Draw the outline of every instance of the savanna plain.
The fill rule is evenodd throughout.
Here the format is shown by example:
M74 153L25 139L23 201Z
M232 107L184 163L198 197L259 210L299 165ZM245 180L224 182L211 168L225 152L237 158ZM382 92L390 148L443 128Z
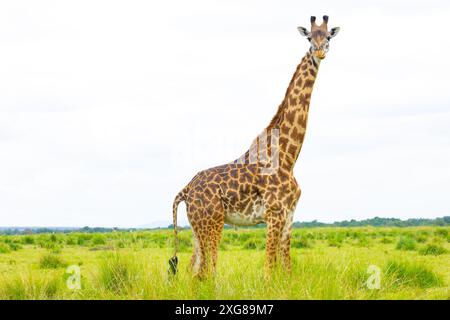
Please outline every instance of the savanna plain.
M0 299L450 299L450 226L440 227L336 227L294 229L291 244L292 272L288 273L279 265L268 279L264 275L265 229L225 229L221 241L216 274L201 282L193 277L188 267L192 251L192 235L190 230L180 231L179 273L174 277L168 275L168 261L173 251L173 232L167 229L129 232L119 231L107 233L87 233L79 232L0 236ZM79 281L73 283L75 275Z

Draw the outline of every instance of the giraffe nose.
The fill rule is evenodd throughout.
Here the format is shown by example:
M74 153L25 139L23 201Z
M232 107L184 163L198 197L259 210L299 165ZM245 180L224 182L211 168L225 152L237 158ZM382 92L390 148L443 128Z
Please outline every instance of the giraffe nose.
M321 49L320 50L316 50L314 53L316 57L320 59L324 59L326 55L325 51Z

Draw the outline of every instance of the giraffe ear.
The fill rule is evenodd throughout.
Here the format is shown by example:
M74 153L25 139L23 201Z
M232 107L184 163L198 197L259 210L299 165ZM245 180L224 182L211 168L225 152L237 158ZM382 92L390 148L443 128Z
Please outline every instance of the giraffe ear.
M331 38L336 36L338 33L340 29L339 27L334 27L336 28L332 28L330 31L330 36Z
M297 28L301 35L306 37L310 37L310 33L306 28L302 27L299 27Z

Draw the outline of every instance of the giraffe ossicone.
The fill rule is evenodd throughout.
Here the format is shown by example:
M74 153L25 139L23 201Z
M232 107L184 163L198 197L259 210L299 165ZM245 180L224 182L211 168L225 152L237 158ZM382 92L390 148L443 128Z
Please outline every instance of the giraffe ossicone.
M323 16L322 25L316 25L316 18L312 15L310 30L298 26L299 33L308 39L310 47L298 66L286 91L285 96L276 113L267 127L254 140L247 151L239 158L229 163L199 172L176 196L173 205L173 221L175 236L175 252L170 265L169 272L176 273L178 260L174 259L178 249L177 220L177 206L183 200L186 204L188 218L192 228L194 239L194 251L191 261L191 268L200 279L216 268L217 252L224 224L248 226L265 222L267 226L266 255L266 270L270 271L279 257L285 269L290 270L290 241L293 218L296 206L301 194L300 188L293 174L293 169L303 144L308 118L311 95L320 64L328 52L330 40L339 33L339 28L328 29L328 16Z

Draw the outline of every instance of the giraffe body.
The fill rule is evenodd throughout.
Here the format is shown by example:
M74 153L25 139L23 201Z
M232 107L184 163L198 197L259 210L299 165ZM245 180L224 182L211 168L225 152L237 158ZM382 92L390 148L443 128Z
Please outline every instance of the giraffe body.
M201 277L216 267L218 247L224 224L246 226L267 223L266 262L266 269L270 270L279 257L286 269L290 271L290 242L292 222L295 209L301 194L301 190L293 174L293 169L303 143L309 111L310 98L317 74L320 62L328 48L329 33L326 24L328 17L324 16L324 23L320 26L315 25L315 19L311 18L312 26L310 34L305 28L298 28L311 41L311 48L306 54L297 68L286 92L285 97L273 119L263 132L254 140L249 149L239 158L227 164L200 171L176 197L173 206L175 235L177 234L176 219L177 205L182 201L186 202L187 213L194 235L194 251L191 261L191 266L196 274Z
M191 262L191 266L197 274L205 274L210 266L215 267L217 259L217 251L224 223L239 226L250 226L265 222L270 224L276 231L279 240L283 239L283 253L289 255L289 247L290 231L294 210L301 193L299 187L293 175L284 174L268 176L258 174L258 165L252 164L241 164L232 163L208 169L197 174L192 180L180 193L177 198L186 202L187 213L194 235L194 252ZM273 250L268 253L270 256L275 255L278 246L274 244ZM283 195L278 193L283 189ZM289 259L286 255L284 259Z

